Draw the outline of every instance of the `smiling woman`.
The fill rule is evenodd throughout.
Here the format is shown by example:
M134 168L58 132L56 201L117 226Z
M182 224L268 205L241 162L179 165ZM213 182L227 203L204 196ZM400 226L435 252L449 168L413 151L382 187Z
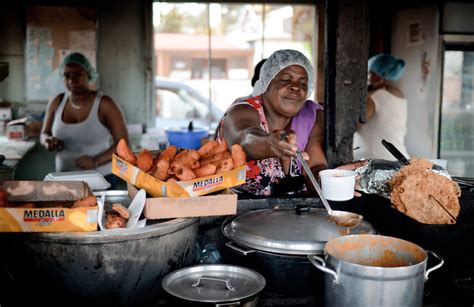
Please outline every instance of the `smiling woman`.
M314 85L314 70L309 60L299 51L287 49L274 52L262 66L259 79L256 83L251 97L243 102L236 102L229 108L222 121L217 138L225 141L231 146L235 144L241 144L246 152L248 159L247 164L249 168L246 184L235 188L235 192L257 195L277 195L279 183L301 176L302 169L295 156L297 150L305 151L308 162L314 174L326 167L326 161L322 147L323 138L322 133L322 120L316 120L318 114L322 116L322 108L319 104L307 99L312 93ZM299 187L294 187L290 193L302 192L306 189L302 181Z

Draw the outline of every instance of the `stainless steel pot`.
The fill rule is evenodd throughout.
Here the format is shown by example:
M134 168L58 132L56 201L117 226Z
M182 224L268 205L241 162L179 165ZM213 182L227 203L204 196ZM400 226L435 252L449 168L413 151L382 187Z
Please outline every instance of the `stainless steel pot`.
M228 265L199 265L178 270L169 274L163 279L162 284L163 289L173 296L185 302L192 302L193 306L199 305L228 306L238 306L253 307L257 306L259 295L265 286L265 280L262 275L257 272L244 267Z
M15 234L3 240L2 250L8 251L4 261L6 269L12 277L17 289L28 289L28 293L35 292L42 294L54 292L55 301L61 297L66 298L68 302L90 302L106 304L132 304L152 301L164 294L160 286L161 279L169 272L191 264L193 257L193 248L197 238L199 218L175 219L163 221L149 221L150 225L124 233L103 232L73 233L45 233ZM128 205L130 201L126 191L107 191L106 202L120 202ZM17 299L28 299L27 295Z
M315 285L320 285L322 291L323 279L323 273L314 270L306 256L316 254L322 255L327 241L333 238L350 233L375 233L374 229L367 221L363 221L356 227L349 229L339 226L330 220L327 212L323 209L310 209L306 207L301 207L294 209L269 209L250 211L226 221L222 226L222 233L231 240L226 245L227 249L224 253L224 262L249 267L261 273L267 281L266 291L281 293L293 297L308 297L321 294L315 289Z
M422 306L424 284L431 272L442 266L443 260L433 252L424 250L411 242L391 237L376 235L350 235L329 240L325 248L325 260L313 254L308 257L312 264L325 273L325 292L324 296L325 306L343 307L348 306L378 306L397 307L401 306L414 307ZM428 252L440 261L431 268L426 271Z

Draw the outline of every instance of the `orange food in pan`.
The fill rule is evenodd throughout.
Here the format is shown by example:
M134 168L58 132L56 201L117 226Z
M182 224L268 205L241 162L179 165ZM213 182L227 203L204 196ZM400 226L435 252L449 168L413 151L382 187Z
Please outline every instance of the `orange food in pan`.
M390 182L391 192L390 197L393 207L421 223L430 224L455 224L460 211L459 197L461 193L458 185L449 178L432 171L432 162L422 159L411 159L409 165L402 167L392 178Z

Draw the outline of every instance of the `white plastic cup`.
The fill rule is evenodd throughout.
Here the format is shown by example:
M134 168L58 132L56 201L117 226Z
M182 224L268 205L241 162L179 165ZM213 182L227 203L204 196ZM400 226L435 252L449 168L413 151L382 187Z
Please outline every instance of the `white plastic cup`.
M344 201L352 199L354 196L355 180L357 173L353 171L347 170L332 169L328 169L320 172L319 173L323 195L327 200L336 201Z

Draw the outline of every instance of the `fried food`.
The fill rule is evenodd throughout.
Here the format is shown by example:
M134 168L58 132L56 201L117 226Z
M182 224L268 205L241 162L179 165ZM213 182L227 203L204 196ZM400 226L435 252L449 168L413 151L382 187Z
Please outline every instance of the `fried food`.
M122 158L128 162L136 166L137 158L133 153L133 152L128 145L125 139L121 138L123 139L120 139L117 145L117 154Z
M200 156L198 151L197 150L193 150L185 149L180 152L175 156L174 161L193 160L199 160L201 156Z
M179 170L183 168L187 168L192 170L197 168L200 166L199 159L200 157L198 151L194 150L183 150L175 156L175 158L171 164L170 165L169 173L172 174L176 174Z
M137 158L136 166L145 172L147 172L152 168L153 164L153 160L154 160L153 156L150 151L146 149L142 149L138 155Z
M195 179L196 177L195 173L190 169L186 167L182 167L178 169L177 169L175 173L175 176L180 180L185 181Z
M233 146L232 144L231 150L232 158L234 167L238 167L246 164L246 154L243 148L240 144L234 144Z
M393 176L389 183L392 188L399 186L409 175L427 170L431 170L433 165L429 160L422 159L416 158L414 158L410 160L410 164L403 167Z
M193 170L196 176L198 177L202 177L212 175L216 172L217 168L217 166L213 164L208 164L206 165L205 165Z
M210 140L198 149L198 152L201 157L207 156L209 153L214 147L219 145L219 143L218 142L214 140Z
M460 212L460 207L458 198L460 195L460 187L454 182L446 177L436 173L431 170L432 165L430 161L419 159L413 159L409 165L403 167L395 174L390 182L391 190L390 198L394 207L401 212L422 223L429 224L452 224L456 223L456 219Z
M126 208L120 204L119 203L115 203L113 204L112 205L112 210L116 212L122 217L127 220L130 218L130 211Z
M154 161L155 163L146 171L150 174L161 181L184 181L228 171L240 166L245 165L246 161L246 155L241 145L235 144L230 152L225 141L220 143L216 141L212 140L201 146L198 150L190 149L179 150L174 146L170 146L161 152ZM137 164L140 163L142 152L138 157Z
M174 159L177 153L177 147L173 145L170 145L159 154L158 159L160 160L165 159L170 160Z
M175 174L179 169L184 168L182 167L188 168L193 170L200 167L200 164L198 160L190 159L186 160L181 160L172 162L172 163L170 166L169 173L171 174Z
M105 227L108 229L117 228L125 228L129 218L130 218L130 211L119 203L116 203L112 204L112 210L107 212L106 213L106 223Z
M218 163L216 172L219 173L229 171L233 169L234 168L232 156L222 160Z
M211 149L204 155L201 155L202 158L206 158L219 153L227 151L228 149L227 143L224 141L222 141L222 142L215 146Z
M153 175L154 177L162 181L166 181L170 175L169 172L170 164L170 160L168 159L161 159L157 161L155 173L154 171Z
M75 201L71 207L71 208L86 207L91 207L97 205L97 201L95 196L91 195L93 196L88 196L82 199L78 200Z
M105 226L107 229L120 228L126 228L126 223L125 219L115 212L110 212L106 214L106 222Z
M228 151L223 151L225 152L220 152L211 156L210 157L201 159L200 162L201 166L203 166L211 163L216 165L221 161L227 158L231 157L231 153Z

